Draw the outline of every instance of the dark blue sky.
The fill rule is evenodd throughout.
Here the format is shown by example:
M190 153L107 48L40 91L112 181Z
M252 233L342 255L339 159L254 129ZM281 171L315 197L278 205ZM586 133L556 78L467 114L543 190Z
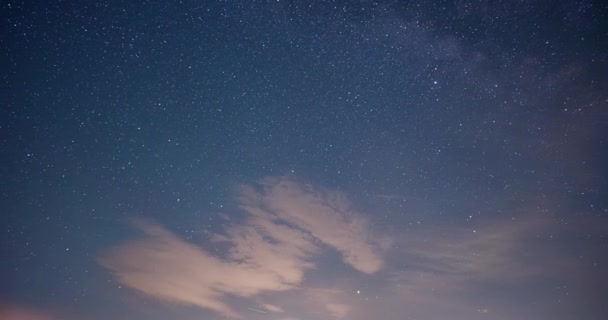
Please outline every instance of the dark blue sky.
M277 1L60 1L8 1L2 4L0 40L0 226L0 319L218 319L222 317L277 320L334 319L599 319L608 311L602 298L608 295L608 279L601 274L608 264L608 90L608 7L599 1Z

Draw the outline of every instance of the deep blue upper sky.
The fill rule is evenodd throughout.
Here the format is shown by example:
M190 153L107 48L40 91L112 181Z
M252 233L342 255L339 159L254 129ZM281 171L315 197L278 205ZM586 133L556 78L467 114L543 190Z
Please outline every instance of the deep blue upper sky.
M223 317L278 320L295 319L599 319L608 311L601 298L608 294L608 280L600 273L608 264L608 27L608 7L599 1L277 1L7 1L2 4L0 47L0 319L217 319Z

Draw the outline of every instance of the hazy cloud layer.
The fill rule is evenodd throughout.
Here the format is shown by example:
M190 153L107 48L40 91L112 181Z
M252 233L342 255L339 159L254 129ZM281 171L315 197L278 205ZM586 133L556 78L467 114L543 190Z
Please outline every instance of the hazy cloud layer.
M337 318L343 318L347 315L350 308L348 305L344 304L329 303L325 305L328 311L329 311L331 315Z
M385 307L394 312L387 318L398 319L404 313L413 319L439 317L446 314L471 319L487 319L489 313L493 319L511 319L517 315L513 310L525 310L521 306L526 304L524 290L537 290L553 297L563 286L570 295L569 299L585 297L587 280L599 278L598 271L585 267L579 256L559 250L558 243L580 233L581 229L561 224L555 215L530 210L522 214L517 214L510 218L499 218L471 223L465 226L431 225L414 228L395 236L395 246L387 259L387 285L374 294L381 297L383 304L356 310L360 319L380 313ZM548 301L536 300L538 306L552 304L548 297ZM494 292L493 298L486 296L488 291ZM504 298L495 298L496 294L502 294ZM580 276L584 269L588 276ZM509 308L516 305L520 308Z
M354 209L346 196L338 192L315 188L284 177L270 177L252 185L244 185L237 188L236 201L247 214L244 220L235 222L220 233L213 235L210 239L226 250L220 254L212 254L199 245L185 241L164 227L148 220L136 220L132 222L145 236L108 249L99 256L99 262L113 273L119 282L142 293L164 301L196 306L238 319L248 312L273 318L299 318L303 315L337 319L365 319L382 314L388 319L401 319L404 313L413 319L447 313L472 319L482 319L490 314L497 319L508 319L514 316L507 307L512 300L487 300L482 293L489 288L509 291L511 299L518 296L511 292L523 284L531 285L528 280L566 283L572 292L585 290L585 277L580 275L580 261L571 254L560 252L555 243L582 230L593 230L587 225L563 225L548 209L514 210L508 218L481 219L458 225L417 225L387 232L381 237L372 233L366 216ZM324 248L333 248L344 262L344 269L351 268L358 272L345 273L337 279L317 279L316 285L304 280L307 270L319 268L316 259ZM231 296L251 299L251 308L236 308L229 302ZM325 277L323 270L319 270L321 278Z
M13 305L4 305L0 304L0 319L3 320L55 320L56 318L46 313L41 312L37 310L34 310Z
M213 241L227 244L228 249L225 256L219 257L211 254L199 246L185 241L163 227L151 221L141 220L133 221L134 226L145 234L143 238L122 244L108 250L99 256L100 264L113 272L118 281L138 291L165 301L194 305L233 317L242 316L224 301L226 295L250 297L263 292L283 291L293 288L302 282L305 269L314 268L314 254L322 248L321 244L334 248L341 253L345 262L361 272L370 273L378 271L382 265L382 258L379 254L378 243L373 242L365 219L350 207L349 201L340 193L323 190L314 190L286 178L269 178L254 186L244 186L240 189L238 198L241 206L249 215L244 222L230 226L224 233L213 236ZM343 316L347 309L345 305L327 305L328 311L337 316ZM268 304L263 307L269 311L280 312L281 308Z
M419 225L392 233L393 248L385 255L383 270L373 275L373 279L363 274L342 276L324 280L325 288L307 286L279 295L272 295L272 301L280 304L286 311L285 315L297 315L297 317L364 320L380 316L384 319L441 319L447 314L459 319L511 319L531 314L541 317L549 313L546 308L555 308L555 314L569 311L559 303L559 295L563 294L563 299L584 299L586 295L590 295L594 287L606 287L595 283L601 276L599 270L590 263L586 263L574 252L563 252L558 244L571 238L580 238L582 230L592 230L589 225L573 225L561 223L559 217L544 210L526 210L513 210L511 216L487 219L480 218L467 224ZM526 296L530 289L541 293L542 299L537 299L534 304L528 304ZM588 239L601 239L601 231L583 235Z

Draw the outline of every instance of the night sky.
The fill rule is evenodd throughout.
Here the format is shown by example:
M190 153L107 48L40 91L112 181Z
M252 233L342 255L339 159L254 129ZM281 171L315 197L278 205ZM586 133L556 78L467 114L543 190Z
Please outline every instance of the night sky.
M409 320L606 319L608 284L608 3L588 0L312 1L154 1L6 1L0 5L0 320L107 320L111 319L190 320Z

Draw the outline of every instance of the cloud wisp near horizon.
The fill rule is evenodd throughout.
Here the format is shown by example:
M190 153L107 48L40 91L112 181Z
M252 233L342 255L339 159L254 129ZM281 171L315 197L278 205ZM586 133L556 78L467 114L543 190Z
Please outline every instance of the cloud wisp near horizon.
M529 213L509 219L492 219L465 226L443 225L421 226L398 233L386 231L381 235L369 226L372 215L359 212L344 193L300 183L289 177L266 177L257 183L238 187L235 198L238 205L246 214L242 221L234 221L222 232L212 235L209 240L223 248L223 252L211 252L202 245L187 241L154 221L141 218L131 220L131 224L144 235L106 250L98 257L99 263L114 274L118 282L150 297L183 305L193 305L231 318L244 318L244 311L229 302L234 296L251 300L252 310L284 317L297 308L324 310L322 316L343 319L355 309L359 315L373 311L380 312L379 305L370 305L369 292L355 289L362 279L374 279L385 285L376 285L373 296L377 299L382 296L386 304L394 304L394 310L406 306L411 314L434 308L443 312L454 310L473 317L496 312L496 302L473 297L488 286L511 286L510 291L527 280L538 278L551 282L559 278L561 282L579 281L571 276L581 266L572 256L556 251L546 235L560 235L560 226L555 216L539 213ZM319 260L323 252L337 255L343 262L345 270L341 279L319 279L314 285L307 277L323 265ZM317 284L337 280L343 282L324 288Z
M51 315L51 313L47 311L42 311L24 307L20 305L14 304L0 304L0 319L5 320L57 320L57 318Z
M243 316L223 301L226 296L254 297L263 293L290 290L301 284L306 270L315 268L314 255L324 248L331 248L340 253L345 264L362 273L371 274L379 271L383 262L382 252L387 246L374 240L383 238L372 234L366 218L352 208L348 199L340 192L308 188L288 178L265 178L255 186L241 186L237 196L239 205L248 215L243 222L229 226L224 233L215 234L211 240L216 243L228 245L224 257L219 257L196 245L181 239L173 233L155 222L143 219L132 219L131 224L143 233L144 237L121 244L102 253L98 260L100 264L112 272L120 283L152 297L172 302L195 305L227 316L239 318ZM333 304L330 308L334 314L344 314L344 308ZM263 307L272 312L281 311L280 307Z

